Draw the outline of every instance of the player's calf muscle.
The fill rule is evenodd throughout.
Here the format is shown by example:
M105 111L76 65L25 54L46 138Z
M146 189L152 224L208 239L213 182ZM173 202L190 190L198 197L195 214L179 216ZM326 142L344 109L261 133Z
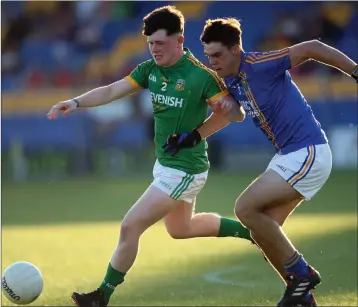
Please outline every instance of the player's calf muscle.
M166 221L166 227L169 234L172 238L177 239L185 239L197 237L213 237L217 236L219 231L220 225L220 216L214 213L199 213L191 216L189 220L178 220L174 223L170 223L169 221Z
M265 241L262 241L260 237L256 234L251 232L251 236L259 246L262 251L272 266L282 279L285 283L285 279L286 273L284 267L281 260L277 255L276 249L275 251L270 244L265 244Z
M264 209L264 213L269 216L273 219L281 226L283 226L283 225L289 216L295 209L303 200L302 198L298 198L297 200L285 202L272 208Z

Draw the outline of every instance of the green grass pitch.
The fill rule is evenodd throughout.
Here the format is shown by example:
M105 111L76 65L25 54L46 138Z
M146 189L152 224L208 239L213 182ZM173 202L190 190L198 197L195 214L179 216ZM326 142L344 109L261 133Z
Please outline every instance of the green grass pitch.
M103 277L117 239L120 223L125 213L144 190L150 182L149 178L112 180L92 179L71 180L63 182L29 183L17 185L2 184L2 270L15 261L30 261L39 267L44 277L44 291L38 300L30 305L39 306L71 306L70 295L72 291L91 291L99 285ZM256 306L275 306L284 289L283 285L255 247L246 241L233 238L210 238L183 240L172 240L166 232L163 224L159 222L143 235L137 262L127 276L126 282L117 289L111 301L111 306ZM355 172L334 172L326 185L312 201L303 204L287 222L284 228L296 246L309 262L321 272L323 282L315 292L320 306L357 306L357 180ZM197 211L215 211L222 215L233 217L233 208L236 197L257 174L220 175L212 172L204 189L197 199ZM2 294L2 305L12 305Z

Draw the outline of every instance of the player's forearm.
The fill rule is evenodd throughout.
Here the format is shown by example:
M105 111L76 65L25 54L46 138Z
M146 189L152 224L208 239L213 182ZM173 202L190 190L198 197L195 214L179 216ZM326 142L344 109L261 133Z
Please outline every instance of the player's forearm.
M109 86L102 86L104 87L99 87L85 93L75 98L78 102L79 103L79 107L94 107L102 105L107 104L114 100L114 97L112 97L111 92L109 88Z
M220 115L213 113L212 113L197 130L200 134L201 138L204 139L215 133L220 130L227 126L230 122L229 118L226 116Z
M134 87L131 83L124 79L115 82L109 85L101 87L96 88L82 95L75 98L78 101L79 107L94 107L102 105L107 104L117 99L120 99L131 94L132 94L140 89L139 87Z
M348 75L351 76L354 69L357 64L351 59L343 53L336 49L330 46L316 40L310 43L310 47L308 53L309 57L314 60L336 68L342 71Z

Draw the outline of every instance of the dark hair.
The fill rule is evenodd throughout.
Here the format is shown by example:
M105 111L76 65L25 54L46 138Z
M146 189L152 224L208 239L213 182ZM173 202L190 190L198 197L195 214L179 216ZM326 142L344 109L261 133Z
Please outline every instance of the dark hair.
M181 11L177 10L175 6L163 6L165 7L158 8L151 12L143 18L143 28L142 35L149 36L159 30L166 30L168 36L177 33L184 33L184 24L185 22L184 17Z
M207 44L211 42L219 42L226 46L230 48L238 44L242 49L242 33L240 21L234 18L219 18L212 20L207 20L200 38L202 42Z

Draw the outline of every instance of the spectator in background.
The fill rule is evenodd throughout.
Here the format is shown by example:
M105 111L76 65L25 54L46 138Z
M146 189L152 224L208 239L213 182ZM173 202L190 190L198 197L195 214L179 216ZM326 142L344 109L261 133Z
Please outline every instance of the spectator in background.
M337 44L341 37L343 36L345 28L351 19L353 15L353 9L349 2L322 2L321 6L321 38L329 44L333 45Z
M84 25L96 16L100 9L101 3L102 2L96 1L79 1L75 3L75 13L76 19L79 25L82 26Z
M23 88L23 84L28 85L33 88L42 88L48 86L57 86L69 87L102 83L108 83L124 76L131 62L124 63L116 71L115 64L108 63L108 49L103 55L98 54L101 49L102 26L109 20L120 20L134 18L140 9L140 3L124 1L21 1L17 2L7 1L2 3L2 71L5 85L5 90L11 88ZM259 46L259 51L280 49L304 40L318 39L335 46L349 55L355 56L358 45L356 38L358 34L358 28L354 23L354 18L357 18L357 4L353 2L313 2L307 12L293 11L286 11L277 17L276 25L270 33L265 32ZM43 70L40 66L30 67L30 62L20 58L20 49L28 43L32 44L48 42L52 49L54 60L54 64L50 72ZM293 75L307 75L315 73L328 74L336 74L337 70L308 63L291 71ZM91 72L86 76L86 70Z
M68 1L59 1L59 3L56 10L49 14L50 20L50 27L52 27L52 34L54 39L61 40L69 42L73 42L75 38L76 26L76 19L74 7L74 2Z
M345 28L349 23L353 15L353 8L349 2L321 2L321 14L318 19L318 22L320 26L320 38L328 44L333 45L338 45L339 41L343 37L345 32ZM326 72L330 74L339 75L340 72L330 67L320 66L319 67L321 71Z
M306 39L302 25L302 17L298 16L294 14L289 14L285 12L277 18L276 25L273 29L269 35L264 36L263 40L259 43L259 51L276 50L282 49L293 45L298 43L298 42L306 40ZM296 67L291 70L292 75L307 73L311 72L313 67L309 62L306 66L302 66Z
M276 24L272 32L265 36L259 44L259 50L262 51L280 49L284 48L302 41L314 39L319 39L330 45L337 45L344 35L345 29L349 24L355 13L354 4L347 2L322 2L311 9L309 14L294 13L290 14L284 13L277 18ZM317 66L312 63L308 63L291 71L293 75L298 74L311 74L316 72L334 74L340 73L336 70L325 66Z
M78 28L76 34L76 44L83 53L92 52L96 50L100 47L100 38L102 25L103 21L101 17L102 9L102 3L98 1L78 1L75 5L75 11L76 19L78 23Z
M19 71L21 67L20 66L19 51L21 42L26 38L32 29L31 19L23 13L19 12L12 17L4 14L3 19L2 40L2 73L15 73Z
M135 17L137 12L137 3L134 1L114 1L112 2L107 2L109 3L110 13L110 18L117 19L123 19Z

